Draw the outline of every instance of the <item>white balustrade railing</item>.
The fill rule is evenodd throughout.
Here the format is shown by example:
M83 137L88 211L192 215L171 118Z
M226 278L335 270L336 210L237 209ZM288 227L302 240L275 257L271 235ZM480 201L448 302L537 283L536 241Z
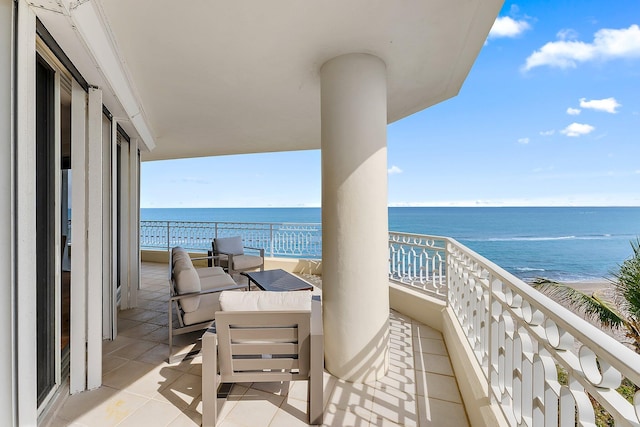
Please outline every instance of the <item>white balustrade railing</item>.
M389 232L389 280L415 288L444 301L453 312L475 356L474 362L480 367L488 385L486 393L493 403L499 406L511 426L561 426L565 427L607 425L597 421L593 401L601 408L597 412L609 415L616 426L640 426L640 391L635 391L632 403L616 390L624 378L632 393L640 387L640 356L626 346L555 302L503 269L450 238ZM141 246L167 248L178 244L191 249L209 249L213 236L241 235L247 246L263 247L271 256L321 257L321 224L213 223L142 221Z
M640 355L499 267L451 239L447 239L447 268L449 281L447 303L455 314L489 386L487 392L493 402L498 404L509 423L514 426L596 426L596 415L592 400L601 405L600 411L609 414L616 426L640 426L640 392L636 391L634 401L629 403L617 389L624 377L634 390L640 386ZM559 371L564 372L565 379L559 381ZM597 425L608 425L601 421Z
M402 283L421 290L439 298L444 299L447 293L446 268L446 238L395 232L389 232L389 277L391 281Z
M241 236L245 246L261 248L265 249L265 253L270 256L321 258L321 224L301 223L250 223L214 222L158 221L141 221L140 234L140 245L142 249L167 249L178 245L191 250L210 250L213 238L236 236Z

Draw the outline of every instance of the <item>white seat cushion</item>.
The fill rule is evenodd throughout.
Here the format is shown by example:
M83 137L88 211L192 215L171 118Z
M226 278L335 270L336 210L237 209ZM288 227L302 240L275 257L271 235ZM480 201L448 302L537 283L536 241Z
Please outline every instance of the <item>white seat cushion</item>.
M298 310L311 311L311 306L312 296L311 291L300 291L278 292L261 291L249 292L232 292L224 291L220 293L220 307L222 311L283 311Z

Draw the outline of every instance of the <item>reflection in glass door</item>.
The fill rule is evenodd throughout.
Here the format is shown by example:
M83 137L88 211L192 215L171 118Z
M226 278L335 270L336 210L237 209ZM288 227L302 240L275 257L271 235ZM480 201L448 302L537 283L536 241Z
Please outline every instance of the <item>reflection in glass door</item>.
M38 405L42 404L54 387L56 378L55 361L56 322L55 315L55 208L54 202L55 192L55 133L54 113L55 104L54 71L39 55L36 66L36 231L37 250L36 254L37 277L36 290L37 360L37 399Z
M60 137L61 151L60 172L61 176L60 201L60 219L61 253L60 274L61 278L60 301L60 345L61 377L66 378L69 372L70 340L70 294L71 272L71 186L72 179L71 166L71 81L64 76L60 78Z

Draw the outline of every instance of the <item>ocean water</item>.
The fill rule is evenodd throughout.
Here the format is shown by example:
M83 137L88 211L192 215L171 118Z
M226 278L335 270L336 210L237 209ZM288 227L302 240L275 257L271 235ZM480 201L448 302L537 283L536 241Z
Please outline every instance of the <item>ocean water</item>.
M393 231L451 237L520 278L527 280L537 277L545 277L561 281L599 280L610 275L631 253L630 241L640 238L640 208L630 207L601 207L493 208L487 207L475 208L391 207L389 211L389 229ZM141 210L141 220L261 222L321 222L321 208L155 208Z

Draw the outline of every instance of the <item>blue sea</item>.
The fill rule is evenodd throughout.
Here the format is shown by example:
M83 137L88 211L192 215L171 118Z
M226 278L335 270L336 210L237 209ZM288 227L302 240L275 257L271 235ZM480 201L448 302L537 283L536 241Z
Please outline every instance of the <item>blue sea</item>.
M561 281L575 281L598 280L608 276L632 253L630 242L640 237L640 207L504 207L500 208L482 207L390 207L389 212L389 229L393 231L451 237L520 278L527 280L537 277L545 277ZM141 220L260 222L298 222L321 223L321 208L142 208Z

